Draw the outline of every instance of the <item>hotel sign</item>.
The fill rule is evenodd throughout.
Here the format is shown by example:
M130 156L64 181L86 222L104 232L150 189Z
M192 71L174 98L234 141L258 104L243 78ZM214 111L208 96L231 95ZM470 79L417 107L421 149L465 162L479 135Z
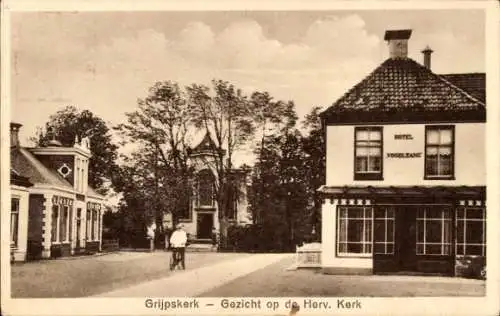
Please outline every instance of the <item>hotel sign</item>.
M400 152L396 153L387 153L387 158L421 158L422 154L421 152ZM395 140L413 140L413 135L409 134L395 134L394 137Z

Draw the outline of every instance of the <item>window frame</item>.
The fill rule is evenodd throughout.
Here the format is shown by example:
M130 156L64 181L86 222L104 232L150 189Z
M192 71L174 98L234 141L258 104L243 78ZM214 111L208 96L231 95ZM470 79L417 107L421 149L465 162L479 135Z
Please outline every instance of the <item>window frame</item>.
M336 232L335 249L335 253L336 257L343 258L371 258L373 255L373 218L374 206L366 206L344 205L338 205L336 211ZM357 208L361 208L363 211L363 217L359 218L353 218L351 219L363 220L362 242L350 242L351 243L359 243L362 245L370 245L370 251L368 252L354 253L356 252L340 252L340 219L341 221L340 213L342 208L347 208L349 213L349 209ZM366 222L370 222L371 226L371 230L369 236L370 240L365 240L366 236ZM371 217L365 217L365 210L368 209L371 214ZM343 219L350 220L349 215L346 216L348 217ZM345 234L348 236L348 229ZM349 243L347 240L346 243Z
M456 144L455 135L455 125L425 125L425 137L424 160L424 180L455 180L455 142ZM428 165L427 158L427 152L429 147L437 147L438 149L441 147L450 147L451 151L451 158L450 175L428 175L427 170ZM431 130L450 130L452 135L451 136L451 145L428 145L428 132ZM439 153L437 156L439 157Z
M10 247L15 249L18 248L19 234L19 224L20 204L21 200L20 196L11 196L11 201L10 222ZM15 229L13 232L13 225L12 218L15 213L16 217L16 222ZM14 206L13 200L17 201L17 207L14 211L13 205Z
M417 256L449 256L453 255L453 228L454 230L453 210L450 206L436 208L426 207L417 210L416 223L416 241L415 245L416 247L415 252ZM441 238L439 243L435 242L427 242L427 224L430 222L437 222L441 223L440 228ZM441 249L440 253L427 253L426 245L440 245ZM441 212L441 217L430 217L427 215L428 211L433 211L437 209ZM422 221L423 225L423 241L419 241L419 225ZM448 222L448 236L445 235L445 222ZM419 252L419 245L422 245L423 252ZM419 217L419 211L423 211L423 217ZM445 217L445 212L448 212L449 217ZM444 241L448 240L448 242Z
M457 208L456 225L457 232L456 230L455 254L458 256L481 256L486 257L486 216L487 216L485 207L475 206L462 206ZM482 222L482 228L483 226L482 235L482 243L480 244L467 242L467 221L474 222ZM477 246L481 246L481 255L477 255L467 254L467 245ZM478 210L482 210L482 218L473 218L475 217L467 218L467 211L471 209ZM459 240L458 236L459 222L462 222L463 228L463 239ZM460 216L460 211L463 211L463 217ZM463 251L459 252L459 249L460 245Z
M215 181L215 177L213 173L210 169L203 169L198 172L197 177L197 185L196 204L198 208L214 208L215 206L215 194L216 190L215 185L216 185ZM210 189L211 197L210 204L202 204L201 198L202 196L201 194L202 180L204 176L206 178L203 180L207 180L209 177L211 181L211 191Z
M373 213L373 222L372 226L373 234L372 240L373 244L373 254L392 255L396 254L396 215L397 209L393 206L389 206L381 205L374 208ZM375 241L375 226L377 221L382 222L384 227L384 241ZM376 244L382 244L384 247L384 252L376 252ZM383 211L385 217L377 217L376 214L379 211ZM390 224L392 227L392 237L388 233L388 228ZM392 250L388 251L390 244L392 246ZM389 216L389 213L392 213L392 216Z
M354 139L353 148L354 152L353 163L353 168L354 180L358 180L377 181L383 180L384 154L383 130L383 126L354 126ZM371 171L363 172L358 172L355 167L357 166L356 161L358 149L357 143L358 141L357 137L358 131L364 131L362 130L371 131L378 131L380 134L380 171L376 172L369 172Z
M59 239L60 229L60 217L61 205L59 204L53 204L51 210L51 244L56 244L60 243L60 237ZM54 214L55 212L56 216L54 218Z

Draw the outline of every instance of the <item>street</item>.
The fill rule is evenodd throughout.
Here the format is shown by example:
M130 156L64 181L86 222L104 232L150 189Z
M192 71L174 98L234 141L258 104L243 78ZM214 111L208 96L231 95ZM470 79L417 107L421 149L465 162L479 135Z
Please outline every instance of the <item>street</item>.
M130 252L121 252L99 256L43 261L12 265L12 297L52 298L63 297L212 297L289 297L312 296L344 297L346 296L389 297L440 296L483 296L485 292L485 281L445 277L385 276L360 276L326 275L317 270L290 270L295 258L293 254L252 254L230 253L187 253L186 271L173 271L168 270L169 252L158 251L152 253Z

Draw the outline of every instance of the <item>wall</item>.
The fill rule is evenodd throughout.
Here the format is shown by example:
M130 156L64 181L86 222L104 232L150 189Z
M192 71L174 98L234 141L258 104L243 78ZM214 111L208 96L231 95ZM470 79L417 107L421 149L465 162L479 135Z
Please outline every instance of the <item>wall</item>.
M18 230L17 231L17 247L13 251L13 257L14 261L22 261L26 260L27 247L28 229L29 207L29 194L27 189L23 187L17 186L11 186L11 197L19 198ZM10 212L9 214L9 221L10 219Z
M326 182L327 186L363 185L381 186L394 185L463 185L477 186L486 184L485 137L485 123L456 123L455 128L455 180L424 180L425 138L425 124L415 124L383 125L383 181L354 181L354 126L327 126L327 161ZM421 158L388 158L386 153L421 153ZM397 134L407 134L412 135L413 140L396 140L393 136Z
M47 217L43 215L48 202L51 200L46 198L41 194L29 194L29 212L27 242L28 259L38 259L41 257L50 257L50 223L47 230L46 225ZM50 222L50 216L48 220Z
M336 257L336 234L337 220L336 216L337 202L326 199L322 207L322 267L325 273L345 273L362 274L371 273L372 269L372 257L356 258Z

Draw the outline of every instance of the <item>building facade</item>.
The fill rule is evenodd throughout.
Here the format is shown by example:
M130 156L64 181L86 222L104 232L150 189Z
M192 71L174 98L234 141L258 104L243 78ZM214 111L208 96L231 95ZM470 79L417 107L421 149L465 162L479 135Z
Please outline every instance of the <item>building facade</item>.
M88 185L88 166L91 155L89 141L86 137L79 142L75 139L74 147L64 147L56 140L51 141L47 147L24 148L19 144L18 134L21 124L11 123L11 146L10 150L11 170L10 186L11 190L11 260L16 261L21 261L97 252L101 250L102 220L106 198L98 193Z
M486 130L485 75L476 73L441 75L433 73L430 67L432 49L423 49L424 65L420 64L406 56L411 30L386 31L385 39L388 43L390 57L321 114L326 140L326 184L318 190L323 197L322 216L322 265L325 273L426 273L454 275L457 261L464 256L486 257Z
M203 242L210 241L213 227L219 232L220 223L219 218L219 209L217 204L216 189L218 182L215 159L217 159L216 151L218 147L207 132L200 143L192 148L189 155L189 164L194 168L194 177L192 180L192 193L189 203L189 207L185 215L178 220L184 224L185 231L196 241ZM234 225L246 225L252 222L248 209L247 198L247 184L248 170L238 169L231 169L231 175L234 181L234 185L228 197L230 206L228 213L229 224Z

